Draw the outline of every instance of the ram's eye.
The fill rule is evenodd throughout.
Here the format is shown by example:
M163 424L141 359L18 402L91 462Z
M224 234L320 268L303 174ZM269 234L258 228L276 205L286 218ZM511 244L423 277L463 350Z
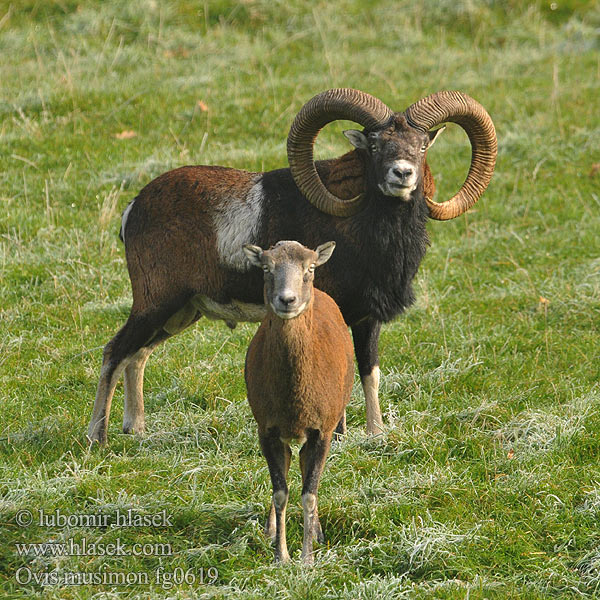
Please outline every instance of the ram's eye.
M315 264L311 264L308 268L307 271L310 273L314 273L315 269Z
M376 153L377 151L377 146L375 144L371 144L373 145L370 145L370 149L371 153Z
M421 153L423 153L427 150L428 146L429 145L425 144L421 147L421 150L420 148Z
M262 268L265 273L268 273L270 270L269 266L267 265L263 265Z

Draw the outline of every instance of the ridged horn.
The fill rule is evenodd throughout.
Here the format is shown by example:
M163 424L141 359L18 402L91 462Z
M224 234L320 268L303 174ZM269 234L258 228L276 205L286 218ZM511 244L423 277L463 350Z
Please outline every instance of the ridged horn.
M467 134L471 143L472 153L470 169L464 182L459 191L448 201L441 203L425 198L432 218L438 220L449 220L462 214L472 207L486 189L493 174L497 155L497 141L494 125L488 113L477 101L467 95L457 91L442 91L421 99L406 109L405 116L411 126L426 131L444 122L452 122L461 126Z
M298 188L311 204L321 211L331 215L340 217L353 215L362 208L363 199L362 194L350 200L343 200L330 193L323 184L315 168L313 152L314 143L319 132L328 123L338 120L348 120L358 123L369 130L385 126L393 117L394 113L382 102L369 94L350 88L337 88L320 93L307 102L298 113L291 127L287 142L288 161L292 175Z

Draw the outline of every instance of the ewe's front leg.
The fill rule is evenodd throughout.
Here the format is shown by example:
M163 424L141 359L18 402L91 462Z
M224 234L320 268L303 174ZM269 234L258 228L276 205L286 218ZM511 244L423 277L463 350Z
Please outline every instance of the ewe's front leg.
M368 434L375 435L383 432L383 423L379 403L378 393L380 376L378 349L381 323L369 318L352 327L355 350L357 361L366 403L366 426Z
M324 434L315 430L308 437L300 453L300 462L303 480L302 501L304 516L304 531L302 557L304 564L313 564L314 560L313 551L313 540L315 536L321 544L324 540L318 514L317 497L319 482L329 450L331 442L331 434Z
M272 542L275 542L276 536L276 509L274 500L272 499L271 505L265 526L265 535L270 538ZM288 475L291 459L291 450L288 445L288 451L285 456L284 472L286 480Z
M265 530L268 535L272 535L274 519L275 539L275 562L285 562L290 561L286 539L286 526L285 522L287 505L289 494L286 479L291 457L290 447L279 439L278 432L272 430L267 435L259 436L262 451L267 461L273 488L273 492L271 509Z

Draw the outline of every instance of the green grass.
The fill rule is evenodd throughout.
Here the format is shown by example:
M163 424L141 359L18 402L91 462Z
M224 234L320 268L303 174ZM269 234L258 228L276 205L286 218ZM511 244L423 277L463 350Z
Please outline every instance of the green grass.
M599 379L600 271L600 121L600 13L595 1L459 2L254 0L205 2L4 0L0 2L0 463L0 585L6 598L471 598L578 598L600 594L600 393ZM387 429L379 440L366 438L363 396L357 383L349 411L349 436L333 447L320 490L320 511L327 539L312 570L299 566L302 531L298 461L292 465L287 537L294 563L282 568L271 565L272 550L261 532L271 492L266 465L260 453L242 378L243 355L256 326L242 325L231 333L223 324L204 321L157 349L146 371L147 435L137 438L120 434L122 387L116 393L107 449L86 450L84 438L100 366L102 348L129 314L130 290L118 231L121 211L142 186L163 171L185 164L220 164L253 170L284 167L287 130L298 108L315 93L334 86L358 87L399 109L438 89L459 89L477 98L491 113L500 139L497 169L489 189L472 212L450 223L430 223L431 247L417 277L418 302L404 317L384 328L382 339L382 403ZM16 553L16 543L85 540L89 543L170 543L170 556L22 557ZM17 573L142 573L154 581L161 568L168 574L192 573L197 582L167 589L153 584L61 586L20 585ZM153 527L115 528L18 526L18 512L111 515L131 509L137 514L168 513L171 522ZM449 127L429 156L441 197L449 196L464 177L469 151L464 133ZM348 149L339 125L332 125L319 138L319 155L331 157ZM135 137L118 139L122 131L135 131Z

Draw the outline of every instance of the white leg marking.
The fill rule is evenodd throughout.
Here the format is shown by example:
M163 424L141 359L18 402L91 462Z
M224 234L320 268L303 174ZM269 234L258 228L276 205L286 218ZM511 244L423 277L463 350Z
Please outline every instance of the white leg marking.
M270 538L273 543L276 538L276 513L274 501L272 500L268 516L265 527L265 535Z
M303 540L302 557L304 564L313 564L314 560L313 551L313 539L315 531L315 520L317 513L317 496L311 493L307 493L302 496L302 501L304 516L304 533Z
M282 489L273 494L273 501L276 511L276 528L275 551L275 562L288 562L290 559L287 546L286 535L286 525L285 521L288 496Z
M117 382L119 378L129 361L129 359L124 359L112 372L107 361L103 365L101 371L91 420L89 425L87 437L90 443L95 441L101 443L105 443L107 436L107 430L112 400Z
M362 382L366 404L366 415L367 433L370 435L375 435L383 432L383 423L379 404L378 393L380 378L380 369L376 365L372 370L370 374L362 378Z
M285 492L280 490L273 494L273 502L276 508L282 509L286 509L287 500L287 496Z
M123 428L123 433L143 433L145 426L145 422L143 392L143 385L144 371L147 360L152 351L152 348L142 348L132 357L124 372L124 405Z

